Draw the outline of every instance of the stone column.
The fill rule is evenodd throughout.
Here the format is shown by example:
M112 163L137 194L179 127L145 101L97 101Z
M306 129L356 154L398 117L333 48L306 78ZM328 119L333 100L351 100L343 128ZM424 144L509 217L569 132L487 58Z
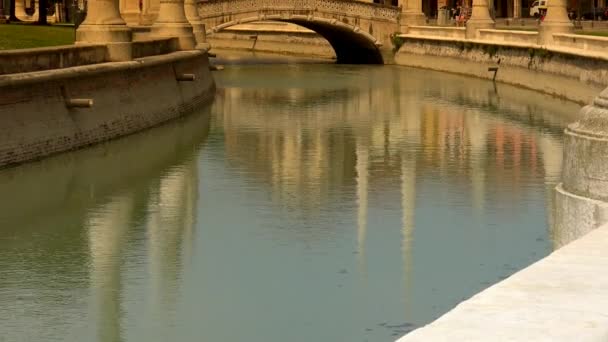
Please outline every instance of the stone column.
M400 30L403 33L407 33L407 26L423 25L426 24L426 18L422 10L422 0L399 0L399 6L401 7Z
M485 29L494 28L495 24L494 20L490 16L488 4L488 0L472 0L472 13L470 18L466 24L466 39L474 39L478 37L478 29Z
M539 28L539 44L544 45L549 45L553 43L553 33L570 33L573 31L574 27L569 18L567 12L567 0L551 0L547 2L547 14Z
M514 1L513 6L513 18L516 19L521 18L521 0L512 0Z
M196 48L203 50L209 50L210 46L206 39L206 30L205 25L202 21L202 19L199 14L195 0L185 0L184 4L186 17L189 22L192 26L194 35L196 42Z
M140 25L140 18L141 14L139 10L139 0L119 0L119 9L121 16L126 22L130 26Z
M131 47L132 35L131 29L127 27L126 22L120 17L118 0L89 0L86 18L76 31L76 44L106 44L108 49L108 59L111 61L124 61L132 59L132 51Z
M15 17L20 20L24 21L25 20L27 16L25 10L25 0L15 0Z
M3 24L8 22L5 15L4 5L4 1L2 0L0 0L0 24Z
M160 0L160 7L158 16L151 28L150 35L152 37L178 37L178 45L180 50L193 50L196 46L196 41L193 32L192 26L188 21L185 14L184 4L184 0Z
M562 183L556 187L555 228L555 233L561 237L563 243L575 239L607 222L608 222L608 171L608 87L594 100L593 104L581 109L579 121L569 125L565 131L564 138L562 177Z

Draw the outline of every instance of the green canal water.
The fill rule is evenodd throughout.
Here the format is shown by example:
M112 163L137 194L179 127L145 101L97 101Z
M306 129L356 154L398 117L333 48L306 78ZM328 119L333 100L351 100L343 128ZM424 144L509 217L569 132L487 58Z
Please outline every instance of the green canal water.
M219 89L214 103L183 119L120 140L0 172L0 341L307 341L390 341L435 319L465 299L547 255L553 248L553 237L563 233L551 230L552 190L560 175L563 129L578 110L577 105L521 89L471 78L393 66L344 66L325 64L241 64L231 62L215 75Z

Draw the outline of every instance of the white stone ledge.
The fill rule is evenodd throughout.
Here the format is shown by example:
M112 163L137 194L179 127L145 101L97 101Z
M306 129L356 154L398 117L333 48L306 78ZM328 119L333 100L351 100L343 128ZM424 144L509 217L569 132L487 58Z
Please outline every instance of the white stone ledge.
M472 43L508 47L521 48L544 49L548 51L587 58L599 59L608 61L608 48L599 48L595 50L587 49L583 49L581 45L574 45L568 46L561 43L557 43L553 45L540 45L535 43L527 42L502 41L478 39L469 39L431 35L405 34L400 34L398 37L409 39L429 40L430 41ZM588 39L588 37L580 35L569 35L567 36L583 37L581 39ZM563 34L553 34L557 37L561 36Z
M429 341L608 341L608 247L608 225L604 225L504 280L492 286L458 305L446 314L430 324L414 331L398 340L398 342Z

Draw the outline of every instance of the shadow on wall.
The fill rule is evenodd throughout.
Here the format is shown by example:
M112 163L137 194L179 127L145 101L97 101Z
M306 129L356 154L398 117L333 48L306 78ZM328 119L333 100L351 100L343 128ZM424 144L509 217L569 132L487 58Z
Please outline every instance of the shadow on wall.
M346 24L334 23L324 20L315 20L293 19L280 20L275 18L271 21L279 21L298 25L313 31L327 40L332 47L336 55L336 63L341 64L384 64L383 57L374 37L365 33L354 27ZM220 30L234 26L230 25L222 26Z

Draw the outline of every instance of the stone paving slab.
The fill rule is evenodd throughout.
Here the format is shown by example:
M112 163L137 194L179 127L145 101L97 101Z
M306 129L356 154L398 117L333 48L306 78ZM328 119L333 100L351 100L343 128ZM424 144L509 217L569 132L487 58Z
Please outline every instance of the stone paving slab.
M446 314L430 324L414 331L398 340L398 342L427 341L608 341L608 225L604 225L528 267L459 304Z

